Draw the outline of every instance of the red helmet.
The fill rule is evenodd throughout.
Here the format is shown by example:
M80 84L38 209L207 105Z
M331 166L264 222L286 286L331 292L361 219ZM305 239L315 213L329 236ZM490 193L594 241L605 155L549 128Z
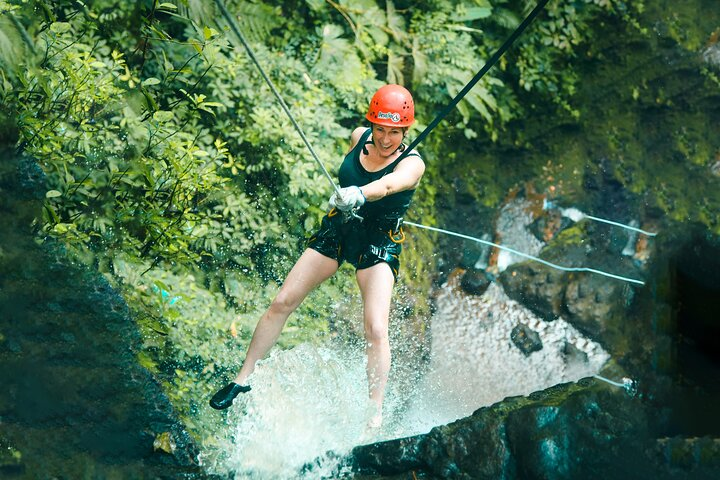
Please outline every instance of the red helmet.
M394 84L390 84L382 87L373 95L366 115L366 119L375 124L391 127L409 127L414 121L414 103L410 92L405 88L399 85Z

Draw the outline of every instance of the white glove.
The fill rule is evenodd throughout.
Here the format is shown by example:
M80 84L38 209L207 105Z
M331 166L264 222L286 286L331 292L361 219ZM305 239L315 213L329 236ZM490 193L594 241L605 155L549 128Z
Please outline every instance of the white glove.
M351 186L344 188L340 188L338 192L333 193L329 201L330 208L336 208L344 212L348 212L360 207L367 201L360 188L356 186Z

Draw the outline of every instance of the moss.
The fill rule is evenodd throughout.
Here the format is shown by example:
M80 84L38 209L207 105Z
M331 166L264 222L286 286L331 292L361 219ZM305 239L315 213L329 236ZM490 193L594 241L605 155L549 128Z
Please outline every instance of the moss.
M459 189L454 196L466 195L482 206L491 207L498 205L510 189L531 179L539 191L567 206L576 205L597 211L607 208L608 182L615 183L632 194L625 199L630 212L643 217L660 215L674 222L699 222L714 232L720 231L720 190L711 168L719 161L720 137L717 133L718 115L718 91L705 66L698 63L699 53L717 26L707 14L711 2L700 0L680 5L666 1L654 2L641 17L641 24L651 27L646 33L624 24L609 22L599 32L597 41L571 65L582 75L574 105L580 114L577 121L558 118L551 105L534 104L527 109L535 113L511 125L512 135L493 144L477 144L457 155L453 166L442 166L448 187ZM451 183L458 178L459 186Z
M563 248L570 246L580 245L584 242L586 235L582 224L578 224L564 230L557 235L553 241L553 245Z

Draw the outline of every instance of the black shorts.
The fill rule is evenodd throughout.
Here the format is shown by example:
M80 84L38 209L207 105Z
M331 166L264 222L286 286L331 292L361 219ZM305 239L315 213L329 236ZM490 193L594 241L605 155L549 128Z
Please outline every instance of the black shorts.
M402 249L402 243L405 238L400 223L396 220L387 220L381 221L350 219L344 221L342 213L333 208L323 219L319 230L310 237L307 246L327 257L337 260L340 265L345 260L359 270L368 268L382 262L389 264L396 281L400 265L399 258Z

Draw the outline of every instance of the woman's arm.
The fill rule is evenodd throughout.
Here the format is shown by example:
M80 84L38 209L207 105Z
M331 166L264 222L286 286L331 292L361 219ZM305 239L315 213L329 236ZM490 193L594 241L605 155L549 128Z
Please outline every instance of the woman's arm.
M397 165L393 172L375 181L361 187L360 188L367 201L376 201L386 196L403 191L416 188L425 170L425 165L422 159L418 156L408 156Z

